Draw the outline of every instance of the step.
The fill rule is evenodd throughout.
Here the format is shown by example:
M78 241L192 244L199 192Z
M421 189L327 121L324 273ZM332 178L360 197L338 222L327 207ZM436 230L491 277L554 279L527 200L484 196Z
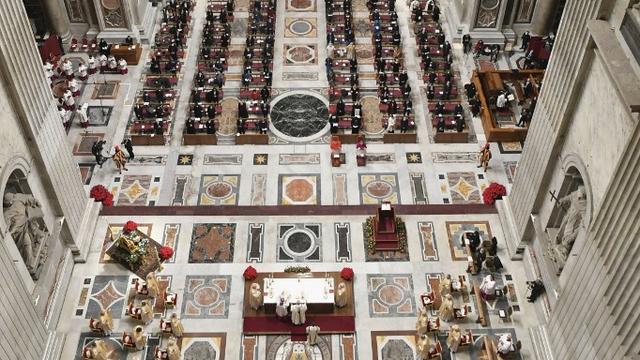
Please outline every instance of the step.
M549 343L548 338L547 332L545 327L541 325L529 328L530 335L532 344L532 348L535 354L535 358L541 360L553 360L553 357Z

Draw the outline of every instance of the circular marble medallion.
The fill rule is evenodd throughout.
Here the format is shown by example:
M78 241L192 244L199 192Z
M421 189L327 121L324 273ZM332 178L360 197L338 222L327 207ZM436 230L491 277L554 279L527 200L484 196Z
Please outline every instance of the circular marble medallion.
M492 10L494 9L500 4L500 0L482 0L480 5L483 9L488 10Z
M285 191L288 198L294 201L299 202L303 202L308 200L312 196L314 191L313 186L310 182L305 179L294 179L286 185L286 189Z
M232 186L225 182L219 181L221 182L215 182L209 185L206 190L208 195L214 198L225 198L231 194L233 190Z
M315 96L302 93L294 93L296 94L287 95L276 101L271 110L271 125L273 132L277 135L294 142L309 141L319 137L328 130L329 126L328 121L328 108L325 101Z
M313 25L309 22L305 20L302 19L298 19L289 24L289 29L290 31L295 34L301 36L309 34L313 29Z
M292 250L292 252L299 254L305 253L310 250L314 242L311 236L305 232L299 231L300 232L295 232L290 235L286 240L288 248Z
M399 304L402 300L404 296L403 292L398 286L392 285L385 285L380 288L378 292L378 296L385 304L390 305L395 305Z
M376 198L385 198L391 195L393 191L393 186L386 181L378 180L374 180L366 185L366 190L369 195Z
M194 293L194 299L197 304L203 306L208 306L212 305L216 303L219 297L218 291L211 287L203 287L199 289Z

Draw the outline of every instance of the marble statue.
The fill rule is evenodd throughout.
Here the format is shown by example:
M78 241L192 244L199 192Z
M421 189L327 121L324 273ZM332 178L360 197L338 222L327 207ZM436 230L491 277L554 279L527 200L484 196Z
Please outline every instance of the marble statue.
M447 322L452 321L454 317L453 302L453 298L451 294L448 294L442 297L441 305L438 311L438 315L441 320Z
M143 327L138 325L134 329L132 335L132 341L135 346L136 350L143 350L145 347L147 343L147 336L144 332Z
M446 341L449 348L452 352L456 352L457 351L461 341L461 335L462 337L461 331L458 325L452 325L450 329L449 334Z
M430 354L435 351L436 344L429 336L425 335L421 335L417 341L416 345L417 355L422 359L429 359Z
M558 200L558 204L566 211L554 240L548 245L547 253L551 259L556 265L560 272L564 266L578 234L587 206L587 200L584 186L579 186L576 190Z
M307 344L311 346L313 346L317 344L318 334L320 330L320 327L316 325L311 325L306 328L306 332L308 336L307 339Z
M150 297L155 298L159 295L160 291L159 284L156 277L155 272L149 272L146 276L145 281L146 279L146 285L149 298Z
M181 351L177 344L176 339L175 337L170 337L167 343L166 349L167 355L168 360L180 360L181 358Z
M260 285L257 283L252 283L250 288L249 295L249 301L250 307L254 309L254 310L258 310L262 305L263 301L263 294L261 290Z
M113 330L113 318L110 309L104 309L106 310L101 310L99 320L99 327L103 332L106 336L110 336Z
M336 307L340 308L346 306L348 301L348 295L346 285L344 282L340 282L336 290L335 295L335 303Z
M141 304L140 311L141 317L141 321L146 325L147 325L153 321L153 310L149 302L145 301L142 301Z
M170 318L171 325L171 329L173 336L178 337L182 337L184 332L184 328L182 323L180 319L176 313L173 313Z
M11 193L6 193L4 197L4 216L8 229L12 236L29 272L36 281L37 279L37 272L41 265L46 261L47 251L47 243L48 229L43 224L40 204L31 194Z

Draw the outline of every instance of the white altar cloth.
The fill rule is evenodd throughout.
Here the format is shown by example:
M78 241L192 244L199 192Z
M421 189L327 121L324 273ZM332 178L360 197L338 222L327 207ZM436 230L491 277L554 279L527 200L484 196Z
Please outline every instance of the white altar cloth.
M307 304L334 304L334 278L265 278L263 282L264 296L264 304L276 304L282 292L285 291L288 297L287 301L290 303L296 303L301 302L302 295Z

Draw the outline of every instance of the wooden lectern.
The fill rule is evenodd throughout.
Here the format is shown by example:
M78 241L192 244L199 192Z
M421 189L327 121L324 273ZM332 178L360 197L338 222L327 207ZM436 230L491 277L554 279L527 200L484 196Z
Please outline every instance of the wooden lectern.
M380 208L377 209L377 213L374 219L374 236L376 243L375 249L379 251L393 251L399 249L395 213L393 208L389 202L383 202Z

